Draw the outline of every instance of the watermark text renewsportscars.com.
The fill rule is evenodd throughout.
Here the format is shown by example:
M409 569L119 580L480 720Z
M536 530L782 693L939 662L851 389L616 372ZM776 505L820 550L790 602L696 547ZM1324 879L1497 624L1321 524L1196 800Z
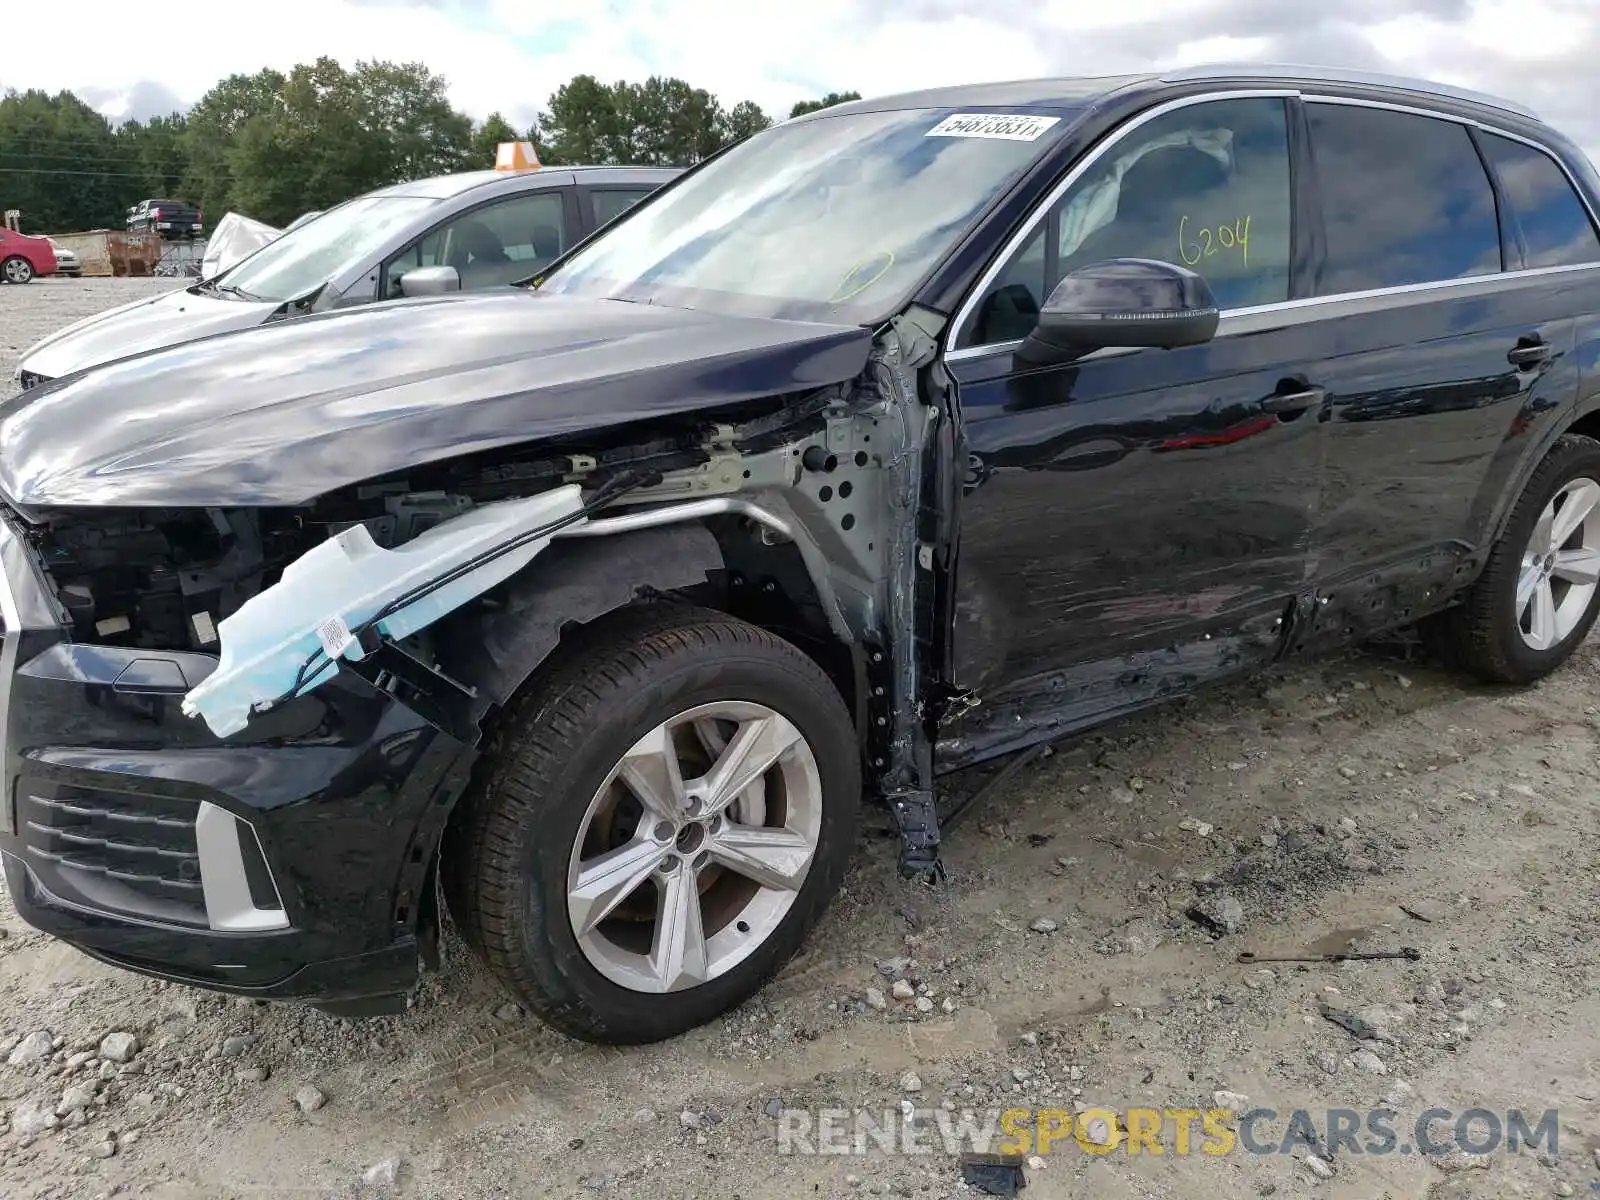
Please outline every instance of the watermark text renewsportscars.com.
M878 1109L852 1108L786 1108L776 1120L777 1151L785 1155L956 1154L966 1153L1045 1154L1065 1149L1096 1155L1123 1154L1224 1156L1229 1154L1410 1155L1442 1156L1455 1152L1478 1156L1526 1149L1556 1155L1559 1125L1558 1111L1429 1108L1410 1119L1389 1108L1363 1110L1344 1108L1276 1110L1262 1106L1240 1111L1225 1108L1135 1107L1120 1111L1093 1107L1078 1111L1055 1108L970 1109L919 1108L904 1100L899 1107Z

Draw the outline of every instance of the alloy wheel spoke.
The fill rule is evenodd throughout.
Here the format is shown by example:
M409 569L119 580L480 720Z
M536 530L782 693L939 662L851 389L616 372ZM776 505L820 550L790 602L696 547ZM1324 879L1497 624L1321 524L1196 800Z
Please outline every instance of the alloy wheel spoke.
M727 823L709 846L712 859L732 871L764 887L788 891L796 889L803 879L812 857L812 848L805 837L788 829L756 827Z
M1518 614L1525 612L1533 597L1535 591L1544 580L1542 560L1536 559L1530 563L1525 563L1519 576L1516 593L1516 602Z
M650 967L663 991L673 991L706 981L709 976L707 948L696 872L685 864L659 883L657 917L650 956Z
M624 758L619 771L620 778L645 808L652 819L681 820L685 810L685 791L680 766L670 728L664 725L656 728L637 741Z
M802 740L799 731L783 715L773 714L744 722L704 779L704 816L721 811L769 770L790 750Z
M665 857L671 848L643 839L637 839L580 865L575 883L569 891L569 907L574 926L580 937L589 934L648 879L652 871Z
M1527 639L1532 648L1540 650L1547 649L1559 640L1556 627L1556 610L1552 586L1547 578L1541 580L1535 589L1529 607L1529 623Z
M1555 517L1554 501L1545 508L1534 528L1529 542L1529 556L1540 560L1554 548L1552 541Z
M1566 499L1559 511L1554 513L1548 546L1555 551L1564 546L1600 503L1600 485L1588 480L1584 480L1567 493Z
M1582 548L1557 552L1551 574L1572 584L1581 586L1592 585L1600 581L1600 550Z

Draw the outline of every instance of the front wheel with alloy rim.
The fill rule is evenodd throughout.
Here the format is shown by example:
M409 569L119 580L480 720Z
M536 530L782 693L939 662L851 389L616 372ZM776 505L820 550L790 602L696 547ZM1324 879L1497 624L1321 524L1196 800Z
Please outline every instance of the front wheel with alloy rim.
M529 1008L566 1033L589 1040L619 1043L655 1042L703 1024L751 995L795 952L841 883L854 842L860 799L859 749L850 713L829 677L797 647L761 629L709 610L666 607L617 615L586 629L581 649L569 649L520 696L493 746L483 783L452 821L442 860L447 899L470 944Z
M15 284L27 284L33 279L34 273L33 267L29 261L20 257L9 257L0 264L0 277L7 282Z
M1483 571L1460 606L1438 616L1429 624L1430 641L1448 660L1491 682L1528 683L1543 677L1567 660L1592 627L1600 610L1600 442L1585 436L1562 436L1531 477Z

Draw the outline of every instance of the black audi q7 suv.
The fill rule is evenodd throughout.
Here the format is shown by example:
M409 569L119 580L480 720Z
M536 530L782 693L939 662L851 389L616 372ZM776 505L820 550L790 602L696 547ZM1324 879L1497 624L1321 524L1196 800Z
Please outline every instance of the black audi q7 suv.
M0 408L0 714L5 741L0 861L22 917L106 961L169 979L356 1014L399 1007L435 947L443 900L468 941L526 1004L572 1035L618 1042L660 1039L704 1022L753 993L814 927L847 867L863 797L893 814L906 874L938 872L940 774L1050 741L1282 658L1415 625L1442 656L1482 679L1525 684L1557 668L1591 630L1600 587L1600 178L1574 145L1516 104L1414 81L1290 68L1222 67L1160 75L999 83L855 102L780 124L691 169L519 288L395 301L206 339L63 376Z

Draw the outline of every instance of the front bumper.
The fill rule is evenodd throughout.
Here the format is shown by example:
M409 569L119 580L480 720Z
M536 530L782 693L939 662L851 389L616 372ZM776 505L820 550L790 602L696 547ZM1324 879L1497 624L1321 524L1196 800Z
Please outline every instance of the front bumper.
M401 996L415 981L431 860L449 808L464 784L473 751L392 696L347 670L307 696L257 717L239 734L221 740L179 711L182 695L216 667L212 655L89 645L67 641L53 593L9 518L0 520L0 729L0 863L18 912L28 923L107 962L159 977L262 998L294 998L354 1011L362 1001Z

